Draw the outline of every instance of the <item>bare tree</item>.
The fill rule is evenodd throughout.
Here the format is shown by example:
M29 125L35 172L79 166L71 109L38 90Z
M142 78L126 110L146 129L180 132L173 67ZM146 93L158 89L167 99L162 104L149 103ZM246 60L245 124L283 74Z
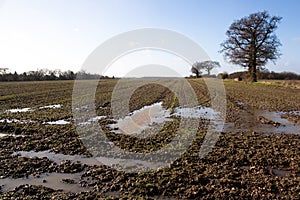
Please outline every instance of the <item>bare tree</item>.
M204 69L200 66L200 62L196 62L192 65L191 72L196 75L196 78L199 78L202 73L201 70Z
M220 66L219 62L213 61L204 61L202 62L195 62L192 67L191 72L196 74L196 76L199 77L199 75L203 72L200 70L204 70L207 71L207 75L210 76L211 74L211 70L217 67L221 67ZM198 72L198 76L197 75Z
M278 48L281 44L274 32L277 28L277 24L281 21L282 18L277 16L271 16L265 11L252 14L239 20L234 21L231 25L226 33L227 38L221 45L222 48L221 51L228 60L231 63L240 65L244 67L248 68L252 82L257 82L257 76L256 74L257 70L263 69L269 60L275 62L280 55Z
M213 68L221 67L219 63L220 62L214 61L205 61L200 63L202 70L203 68L206 72L207 70L207 75L210 76L211 74L211 70L215 69Z

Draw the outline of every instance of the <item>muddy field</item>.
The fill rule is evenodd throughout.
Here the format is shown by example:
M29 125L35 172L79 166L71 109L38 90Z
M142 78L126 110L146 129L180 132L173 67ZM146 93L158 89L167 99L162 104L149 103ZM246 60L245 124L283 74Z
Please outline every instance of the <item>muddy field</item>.
M243 199L247 198L264 199L298 199L300 195L300 93L298 88L272 84L225 81L227 103L226 120L223 129L219 132L220 136L212 151L202 159L199 156L199 150L205 137L208 123L214 120L215 110L211 109L211 99L216 97L209 92L203 79L188 79L197 97L197 106L182 109L176 95L168 88L155 84L147 84L135 90L129 101L129 107L127 115L119 119L114 119L111 107L111 97L118 80L101 80L95 95L96 116L76 122L72 110L84 113L89 108L72 105L73 81L27 82L0 83L0 141L1 145L0 156L0 184L1 188L0 199L24 198L35 199L121 199L192 199L196 198L213 199ZM175 136L182 119L199 121L194 140L182 156L167 166L144 173L137 173L118 170L118 166L122 160L106 159L110 166L98 164L84 143L76 128L85 126L92 127L95 123L100 126L110 141L93 140L100 146L115 145L127 151L145 153L155 151L166 146ZM147 160L142 163L134 160L124 165L129 169L137 165L143 166ZM89 86L89 81L82 81L86 87L81 89L83 93ZM134 120L139 126L135 127L130 124L130 120ZM175 85L174 80L166 80L166 84ZM126 83L120 89L126 91Z

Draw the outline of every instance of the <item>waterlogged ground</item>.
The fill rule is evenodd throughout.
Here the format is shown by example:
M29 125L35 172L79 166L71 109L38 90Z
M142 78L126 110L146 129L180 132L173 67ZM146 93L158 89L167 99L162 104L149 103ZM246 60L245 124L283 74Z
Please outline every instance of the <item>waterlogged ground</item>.
M203 79L188 79L197 96L197 105L190 106L180 105L178 98L170 89L156 84L147 84L135 90L129 101L128 111L120 117L114 117L111 101L112 92L118 80L101 80L97 89L95 104L92 108L84 105L72 107L73 81L67 81L0 83L0 184L1 188L0 199L24 198L41 199L67 199L108 198L155 199L234 198L279 199L283 198L296 199L300 197L300 93L298 88L275 85L225 81L227 104L226 121L222 130L216 128L219 124L214 121L220 113L211 108L210 98L216 98L215 93L209 93ZM121 156L106 151L110 147L117 146L126 151L144 153L154 152L166 146L176 135L182 121L197 120L196 135L191 144L181 157L166 166L158 168L166 160L162 157L155 162L150 159L125 159ZM208 155L200 160L199 151L209 126L220 136L215 146ZM92 157L92 153L84 143L86 137L94 133L96 125L101 128L109 140L102 140L95 137L93 141L97 146L104 147L98 149L99 156ZM141 168L149 167L153 170L143 173L128 172L137 166ZM88 81L83 81L82 94L92 84ZM176 85L176 80L165 80L167 85L174 85L180 89L180 84ZM75 119L72 110L83 114L81 119ZM94 116L84 115L90 108L96 111ZM76 130L87 128L87 135L79 134ZM126 95L126 83L120 89L120 94Z

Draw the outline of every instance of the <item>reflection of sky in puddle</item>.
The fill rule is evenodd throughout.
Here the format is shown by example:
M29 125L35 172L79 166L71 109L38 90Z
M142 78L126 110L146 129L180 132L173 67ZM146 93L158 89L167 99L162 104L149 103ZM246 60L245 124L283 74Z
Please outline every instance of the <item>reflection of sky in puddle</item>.
M35 121L29 120L25 120L11 119L0 119L0 123L6 123L4 122L9 123L22 123L20 124L29 123L37 123Z
M97 122L99 120L106 118L106 116L97 116L92 118L91 118L88 120L84 122L78 123L78 125L87 125L92 123L93 122Z
M19 109L21 108L17 108L15 109L11 109L4 111L7 112L13 113L24 112L31 112L36 110L29 108L23 108ZM53 109L56 108L60 108L63 106L60 104L53 104L55 105L50 105L39 107L39 109L44 109L49 108Z
M0 179L0 185L2 185L2 191L8 191L12 190L16 187L25 184L36 185L40 185L54 189L61 189L66 192L73 192L88 191L92 188L81 187L79 183L81 179L82 181L81 175L83 175L84 171L83 172L71 174L67 173L42 173L39 177L30 175L28 178L20 178L14 179L10 178ZM23 157L34 157L43 158L45 157L52 161L56 162L57 164L61 164L65 160L69 160L72 162L79 162L90 166L97 165L103 165L104 162L107 165L114 166L121 165L124 167L121 169L130 169L133 167L148 168L155 169L162 165L162 163L152 162L142 160L128 159L127 160L119 158L105 157L99 157L91 158L81 155L67 155L45 151L36 152L34 151L18 151L13 153L13 155L19 155ZM74 180L75 184L68 184L63 182L62 179L69 179Z
M65 160L69 160L72 162L79 162L90 166L97 165L103 165L104 163L111 166L115 165L119 165L121 164L124 168L128 168L129 169L133 167L147 168L156 169L161 166L163 165L163 163L155 162L151 162L143 160L130 159L126 159L111 157L104 157L100 156L96 157L87 157L83 155L68 155L51 152L48 150L46 151L42 151L38 152L32 151L18 151L13 153L13 155L18 155L18 154L23 157L29 157L31 158L36 157L41 158L45 157L54 162L58 164L62 164L60 163Z
M10 119L0 119L0 123L22 123L20 124L29 123L37 123L36 121L28 120ZM63 125L70 124L71 122L64 120L56 120L58 121L53 121L45 122L42 124L53 125ZM10 109L5 111L6 113L8 112L12 113L25 112L31 112L36 110L29 108L23 108L21 109ZM63 106L60 104L54 104L52 105L42 106L37 109L51 109L60 108Z
M42 124L55 125L64 125L72 123L71 122L63 120L59 120L55 121L45 122Z
M299 115L300 117L300 111L292 111L288 112L285 113L284 111L282 114L288 114L295 115Z
M39 107L39 109L53 108L60 108L63 106L60 104L53 104L55 105L50 105Z
M169 110L162 108L162 101L142 108L131 113L125 117L117 120L115 124L109 124L110 128L114 129L113 132L119 133L139 135L146 130L150 130L151 128L155 128L155 130L159 130L164 122L168 121L172 121L172 117L190 118L192 119L199 118L209 120L214 120L219 113L209 107L202 106L198 106L191 108L179 107L175 108L172 115ZM254 113L244 112L240 114L241 121L243 125L240 128L231 123L226 123L224 127L225 131L231 132L252 130L253 131L271 133L281 133L300 134L300 125L281 117L281 115L285 114L300 115L300 111L280 112L270 112L268 111L255 109ZM37 123L37 121L16 119L0 119L0 123L19 123L23 124L28 123ZM274 127L270 124L261 124L257 119L258 116L262 116L272 121L282 123L278 128ZM106 118L106 116L97 116L90 119L87 119L77 125L88 125L101 119ZM66 125L72 123L69 121L61 120L44 122L45 125ZM14 113L21 112L31 112L35 110L29 108L24 108L20 109L11 109L4 112ZM52 109L57 108L62 108L61 103L39 107L39 109L44 109L48 108ZM242 107L246 105L242 102L235 102Z
M215 111L211 108L203 106L196 106L198 107L188 108L175 108L175 112L171 115L174 116L186 118L199 118L203 119L212 120L216 118L216 115L218 115L218 112Z
M282 112L272 112L261 110L256 110L254 115L257 117L260 116L262 116L266 118L275 122L279 122L281 124L278 128L274 127L269 127L272 126L273 125L265 125L265 126L270 128L268 128L268 132L279 133L285 133L296 134L300 134L300 125L292 122L284 118L281 118ZM260 126L262 126L261 124Z
M10 178L0 179L0 183L2 191L10 191L19 186L24 184L35 185L40 186L40 185L57 190L62 190L65 192L74 192L89 191L93 188L87 187L81 187L80 184L81 176L85 171L78 173L44 173L38 176L33 176L31 175L26 178L20 178L14 179ZM90 165L90 166L99 164L99 162L95 159L79 155L71 155L57 154L52 152L46 151L37 152L33 151L18 151L12 154L15 155L19 154L24 157L37 157L41 158L46 157L50 160L54 161L58 164L65 160L69 160L72 162L76 162L78 161L84 164ZM74 181L74 184L69 184L64 182L63 179L69 179Z
M20 135L8 134L0 133L0 138L3 137L9 136L16 137L23 137Z
M0 122L4 123L4 122L8 123L21 122L20 120L16 119L0 119Z
M142 108L131 113L127 116L125 118L119 119L118 119L116 124L114 124L108 125L113 129L114 129L118 128L121 133L129 134L140 133L144 130L150 127L154 124L160 124L166 121L170 121L172 119L168 118L170 115L170 111L163 108L162 106L162 102L158 102L160 103L156 103L149 106L145 106Z
M293 123L288 120L284 118L281 118L281 115L285 113L283 112L271 112L263 110L256 110L255 112L255 116L262 116L266 118L275 122L278 122L282 124L283 125L294 125L294 123Z
M25 112L34 111L30 108L23 108L21 109L10 109L5 111L7 112L14 113L21 112Z
M36 123L38 122L30 120L26 120L10 119L0 119L0 123L18 123L22 124L31 123ZM42 124L53 125L63 125L70 124L71 122L64 120L56 120L58 121L53 121L45 122Z
M271 133L279 134L277 133L296 134L300 134L300 125L281 117L282 114L298 113L300 111L284 112L272 112L264 110L254 109L253 112L249 112L243 111L239 114L240 122L241 124L237 126L236 127L234 123L226 123L224 127L224 131L229 132L254 131L260 133ZM262 116L271 121L280 123L279 127L275 127L271 124L263 124L259 122L258 117Z
M170 110L164 109L162 106L162 102L158 102L160 103L155 103L149 106L145 106L142 108L131 113L124 118L118 119L116 124L109 124L110 128L116 129L112 131L117 133L132 134L140 134L145 130L153 127L153 125L158 125L163 123L167 121L172 121L172 116L176 117L187 118L194 118L192 119L198 118L210 120L215 119L218 113L211 108L203 106L199 106L191 108L175 108L173 114L170 114Z

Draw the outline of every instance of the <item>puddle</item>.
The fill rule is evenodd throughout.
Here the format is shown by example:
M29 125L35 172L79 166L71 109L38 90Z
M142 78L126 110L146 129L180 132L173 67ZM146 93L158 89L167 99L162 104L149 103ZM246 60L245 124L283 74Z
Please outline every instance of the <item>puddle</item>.
M91 122L95 122L101 119L103 119L107 117L105 116L98 116L94 117L90 119L85 122L82 122L77 125L87 125L93 123Z
M115 129L111 132L133 135L140 138L145 138L153 135L152 131L153 132L157 132L161 129L164 122L170 121L174 120L170 117L178 117L190 119L200 119L211 120L216 119L220 112L216 112L214 109L200 105L192 108L183 108L179 107L174 109L174 113L172 115L170 110L164 109L162 106L162 102L158 102L160 103L155 103L149 106L146 106L129 114L129 115L123 118L116 121L118 123L109 125L110 128Z
M13 153L13 155L17 155L19 154L23 157L36 157L41 158L46 157L50 160L53 161L58 164L65 160L69 160L72 162L76 162L78 161L84 164L92 166L93 165L99 165L99 163L96 159L87 157L82 155L68 155L55 153L48 150L46 151L42 151L38 152L32 151L18 151Z
M24 112L35 111L30 108L23 108L21 109L12 109L6 110L6 112L15 113L20 112Z
M235 101L235 104L239 107L245 110L249 109L248 108L248 106L244 103L239 101Z
M297 124L295 121L287 119L281 116L286 115L300 115L300 111L280 112L271 112L266 110L262 110L250 108L244 103L237 101L233 102L242 109L238 111L238 120L234 123L225 123L223 130L227 132L233 132L235 133L247 131L247 130L269 134L275 133L300 134L300 124Z
M175 108L175 110L173 114L171 115L173 116L187 118L199 118L203 119L212 120L216 118L216 117L219 113L215 111L211 108L203 106L196 106L198 107L188 108Z
M30 123L37 123L36 121L28 120L11 119L10 119L0 119L0 123L19 123L23 124ZM59 120L55 121L43 122L43 124L52 125L63 125L70 124L71 122L64 120Z
M43 186L57 190L61 190L65 192L71 192L76 193L84 191L90 191L93 189L90 187L81 187L80 185L81 175L85 172L82 172L78 173L71 174L65 173L44 173L38 176L33 176L31 175L27 177L29 178L22 178L12 179L10 178L0 179L1 190L6 191L10 191L19 186L22 185L26 184L39 186ZM74 181L74 183L67 183L62 180L64 179L69 179Z
M42 124L55 125L64 125L72 123L71 122L64 120L59 120L55 121L45 122Z
M6 123L4 122L8 123L12 123L21 122L20 120L16 119L0 119L1 124L2 123Z
M239 112L239 118L236 122L236 124L232 123L226 123L223 129L227 132L235 132L252 131L264 133L275 133L275 134L279 133L296 134L300 134L300 125L281 117L281 115L285 112L270 112L270 111L254 109L254 110L249 111L241 110ZM262 124L257 118L261 116L276 123L276 122L281 124L277 127L276 127L272 124Z
M264 125L265 129L268 128L268 130L266 130L266 132L281 133L300 134L300 125L290 121L286 119L281 117L282 113L283 112L271 112L263 110L256 110L254 114L256 118L260 116L262 116L268 119L269 120L280 123L280 126L276 128L271 125ZM263 125L261 124L257 126L260 127Z
M34 111L34 109L28 108L24 108L20 109L19 108L15 109L11 109L4 111L7 112L13 113L24 112L30 112ZM56 108L60 108L63 106L60 104L53 104L55 105L50 105L39 107L39 109L54 108L52 109Z
M164 163L158 162L150 162L143 160L129 159L125 159L113 157L105 157L101 156L95 157L90 158L82 155L68 155L51 152L49 150L47 151L42 151L38 152L32 151L18 151L13 153L13 155L18 155L18 154L23 157L30 157L30 158L34 157L43 158L45 157L54 162L58 164L65 160L69 160L72 162L79 162L90 166L97 165L101 165L105 164L107 165L117 167L115 166L120 166L120 170L129 169L137 167L143 169L143 168L147 168L156 169L164 165Z
M236 101L235 103L240 106L246 106L246 104L242 102Z
M11 136L13 134L8 134L0 133L0 139L2 137Z
M15 137L24 137L26 136L22 135L8 134L0 133L0 138L8 136Z
M300 116L300 111L289 111L291 112L282 113L285 114L298 115Z
M60 104L53 104L55 105L50 105L39 107L39 109L53 108L60 108L63 106Z
M20 124L29 123L37 123L35 121L29 120L25 120L11 119L0 119L0 123L6 123L4 122L9 123L22 123Z
M292 173L293 172L285 170L273 169L270 168L268 169L271 174L281 177L286 177ZM297 175L298 177L298 174Z
M269 171L267 172L271 175L273 175L281 177L287 177L291 175L292 173L292 171L287 170L275 169L271 168L267 168L265 169ZM254 166L250 167L251 166L242 166L239 168L246 170L252 170L250 169L255 168ZM296 173L296 176L299 177L300 177L300 173Z
M262 116L266 118L275 122L278 122L282 124L283 125L293 125L295 124L286 119L281 117L281 114L282 116L283 112L271 112L263 110L256 110L255 113L256 116Z
M19 186L26 184L39 186L43 186L57 190L61 190L65 192L76 192L89 191L93 189L90 187L81 187L81 181L84 181L85 179L80 177L85 173L85 171L73 174L69 173L44 173L38 176L33 176L31 175L26 178L22 178L12 179L10 178L0 179L0 186L4 185L0 188L4 191L10 191ZM54 161L58 164L65 160L70 160L71 162L75 162L79 161L83 164L92 165L100 164L98 163L100 162L95 159L79 155L71 155L57 154L52 152L46 151L37 152L33 151L18 151L13 153L13 155L19 154L24 157L37 157L41 158L46 157L50 160ZM63 179L71 180L74 183L66 183Z
M116 124L110 124L109 127L113 129L119 129L112 132L127 134L138 134L156 124L161 124L166 121L171 121L170 116L170 111L163 108L162 106L162 102L158 102L160 103L155 103L149 106L145 106L142 108L131 113L127 116L125 118L119 119L118 119Z

